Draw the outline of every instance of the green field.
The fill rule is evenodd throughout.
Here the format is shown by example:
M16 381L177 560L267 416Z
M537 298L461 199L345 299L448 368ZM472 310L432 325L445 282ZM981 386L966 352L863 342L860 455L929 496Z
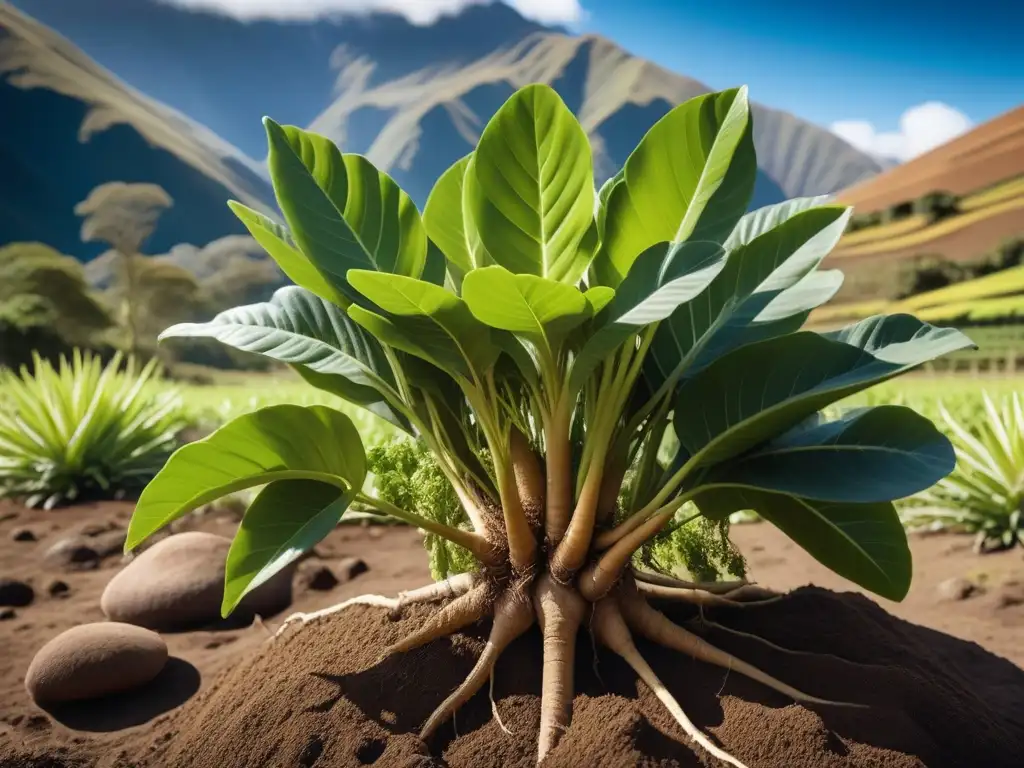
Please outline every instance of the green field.
M180 393L188 419L203 427L214 427L234 417L270 405L287 403L307 406L321 404L343 411L352 418L367 444L377 443L398 432L393 426L364 410L350 404L331 394L315 389L296 376L272 374L244 374L235 372L218 376L216 383L209 385L176 383L163 385Z
M227 382L219 382L213 385L174 385L180 394L190 418L211 426L236 416L271 404L288 403L303 405L324 404L341 410L352 417L369 446L398 433L395 428L373 415L326 393L313 389L300 380L286 376L255 374L244 375L233 374ZM1024 375L995 375L973 376L961 374L939 374L915 373L876 387L845 402L842 406L876 405L886 403L904 403L924 411L930 417L937 416L939 402L954 412L979 404L982 390L997 398L1024 390Z

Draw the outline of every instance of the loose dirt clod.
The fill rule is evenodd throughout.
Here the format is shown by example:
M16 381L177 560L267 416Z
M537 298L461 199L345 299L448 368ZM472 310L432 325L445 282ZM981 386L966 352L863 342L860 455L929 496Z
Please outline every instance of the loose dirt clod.
M714 620L800 652L799 659L733 633L712 631L708 639L815 696L868 705L862 708L803 706L737 674L688 659L637 637L636 646L697 726L750 768L847 768L851 766L952 768L1017 766L1024 749L1024 671L975 645L896 619L863 597L806 587L759 611L715 609ZM274 641L227 673L171 719L162 732L148 734L129 750L143 768L248 768L255 765L302 765L316 743L316 768L364 765L526 768L535 765L541 689L541 637L536 627L506 648L494 669L494 711L486 686L425 744L416 735L432 711L468 676L485 644L487 624L377 663L378 652L417 628L431 613L427 606L410 606L394 621L386 608L354 604L342 611ZM719 765L686 739L678 725L627 665L612 653L600 650L595 667L590 638L581 632L575 652L575 694L571 724L544 763L545 767ZM657 606L679 624L694 617L693 609L667 604Z

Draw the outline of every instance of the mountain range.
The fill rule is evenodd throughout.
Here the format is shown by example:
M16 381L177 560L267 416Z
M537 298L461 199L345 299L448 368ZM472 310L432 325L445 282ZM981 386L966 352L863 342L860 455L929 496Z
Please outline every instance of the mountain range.
M388 14L307 22L243 22L211 14L185 11L151 0L17 0L32 17L0 1L0 111L19 117L0 126L0 175L13 180L0 190L0 242L34 238L87 260L103 248L81 245L72 208L94 185L111 179L160 183L175 200L148 245L151 252L167 251L180 242L201 246L220 237L243 232L223 204L230 197L267 209L274 207L264 165L265 145L260 119L263 114L328 135L346 151L364 154L394 177L421 205L438 174L470 149L491 114L518 87L530 82L550 83L576 113L591 138L599 180L613 174L645 131L675 104L710 90L706 85L634 56L607 39L591 35L578 36L530 22L504 4L476 5L425 28ZM794 196L835 193L880 172L879 162L824 129L768 106L753 106L759 173L755 206Z

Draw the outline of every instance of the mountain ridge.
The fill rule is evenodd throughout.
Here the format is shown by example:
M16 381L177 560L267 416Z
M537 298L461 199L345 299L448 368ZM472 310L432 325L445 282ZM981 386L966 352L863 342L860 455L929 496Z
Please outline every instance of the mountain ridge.
M87 259L100 253L104 245L81 243L73 207L97 185L110 181L143 181L161 184L176 202L163 217L149 245L164 251L189 236L202 243L233 232L245 232L223 202L232 196L264 210L271 210L272 191L260 165L200 124L124 84L62 36L6 3L0 3L0 112L23 118L0 122L0 175L15 181L0 189L0 241L43 241L60 250Z
M253 157L265 158L265 141L257 119L267 113L277 121L311 128L339 141L344 151L365 154L395 177L421 206L439 173L471 149L473 137L514 88L531 81L550 82L579 116L593 140L599 178L610 176L651 125L677 103L712 89L702 83L659 66L598 35L577 36L528 21L503 3L475 5L424 28L392 15L281 23L239 21L209 13L187 11L146 0L91 0L88 9L67 0L17 0L109 61L139 63L128 79L151 82L146 92L178 108L201 101L196 110L184 109ZM761 172L754 203L763 205L786 197L836 193L881 171L880 163L826 130L781 111L755 103L754 122ZM146 73L148 57L172 67L173 77L161 78ZM122 34L111 36L102 19L116 17ZM224 53L223 39L231 39L230 56Z

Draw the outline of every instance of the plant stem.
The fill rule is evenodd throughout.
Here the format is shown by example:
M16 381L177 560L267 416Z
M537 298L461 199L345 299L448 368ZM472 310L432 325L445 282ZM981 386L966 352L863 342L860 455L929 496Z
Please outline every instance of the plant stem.
M546 471L546 491L545 534L550 546L557 546L561 541L569 524L572 509L573 491L571 483L572 465L570 434L571 410L563 399L556 407L553 413L546 418L544 423Z
M376 509L382 513L439 536L468 550L479 560L486 565L497 565L497 558L493 547L484 537L472 532L448 526L417 514L400 508L382 499L370 497L360 492L355 498L360 502Z

